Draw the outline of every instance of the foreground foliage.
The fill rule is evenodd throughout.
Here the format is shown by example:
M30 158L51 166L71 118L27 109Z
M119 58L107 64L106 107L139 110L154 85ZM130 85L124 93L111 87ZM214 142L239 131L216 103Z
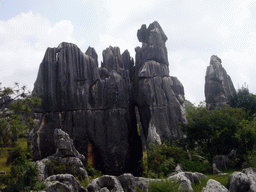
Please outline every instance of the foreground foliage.
M11 87L4 87L2 88L0 83L0 144L7 146L11 144L14 145L20 135L26 137L26 132L30 127L35 125L35 121L32 115L33 109L41 104L41 99L31 93L27 90L25 86L22 87L21 88L17 82L14 87L10 88Z
M25 140L16 144L16 147L10 148L8 150L8 157L4 159L6 159L5 167L9 167L8 171L6 175L1 175L0 178L0 185L1 187L6 186L6 187L5 191L9 192L21 191L40 190L44 188L45 186L44 184L39 182L37 178L38 172L37 166L29 159L30 157L30 153L27 147L28 146L23 144L25 143L26 145L26 140L24 139Z
M204 173L211 173L211 167L209 161L203 157L197 154L196 152L192 151L188 153L181 147L176 144L172 145L165 141L162 145L151 143L141 163L143 170L143 176L150 178L167 178L171 173L175 171L176 164L182 164L185 171L199 172Z

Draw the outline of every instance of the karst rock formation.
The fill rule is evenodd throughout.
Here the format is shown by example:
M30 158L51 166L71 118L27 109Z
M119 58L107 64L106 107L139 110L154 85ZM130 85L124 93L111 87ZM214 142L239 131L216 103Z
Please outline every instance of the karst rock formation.
M235 92L235 87L234 89L233 83L230 77L222 66L222 62L220 58L219 59L216 55L212 55L210 60L210 64L207 68L205 79L205 91L206 105L207 109L212 109L225 107L229 106L232 97Z
M139 162L142 156L142 140L147 143L154 142L160 143L164 140L172 141L182 137L178 122L186 122L185 112L182 106L184 99L184 89L178 78L169 76L167 52L165 44L167 38L159 24L154 21L148 28L144 24L138 31L137 36L143 47L136 47L136 64L126 49L121 55L119 47L110 47L103 51L103 62L98 67L98 57L96 51L91 47L84 53L74 44L62 42L57 48L48 48L39 69L33 92L42 98L42 105L37 111L37 115L40 120L39 126L30 131L30 136L33 148L33 156L34 160L44 158L55 153L56 149L54 143L54 130L58 128L68 133L72 140L77 151L85 156L85 165L88 161L105 174L119 175L122 173L129 172L137 175L139 171Z

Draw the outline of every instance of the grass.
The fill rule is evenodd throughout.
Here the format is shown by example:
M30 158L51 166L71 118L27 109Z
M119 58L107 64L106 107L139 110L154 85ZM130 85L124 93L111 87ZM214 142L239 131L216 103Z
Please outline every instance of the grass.
M231 170L223 171L223 173L227 173L227 175L223 176L218 176L218 174L206 174L207 178L204 178L200 179L201 183L196 185L194 184L192 184L192 188L193 188L195 192L201 192L203 188L204 187L205 187L209 179L211 179L215 180L219 182L224 186L227 188L228 180L230 175L235 172L238 171L239 171L240 173L241 169L237 170L238 169L233 169Z
M6 163L8 155L8 150L12 149L14 147L0 147L0 171L3 171L7 173L7 175L10 171L10 166L12 165L7 165ZM22 138L18 140L17 145L21 146L22 149L27 149L27 140L26 138ZM1 183L0 182L0 187L3 187Z

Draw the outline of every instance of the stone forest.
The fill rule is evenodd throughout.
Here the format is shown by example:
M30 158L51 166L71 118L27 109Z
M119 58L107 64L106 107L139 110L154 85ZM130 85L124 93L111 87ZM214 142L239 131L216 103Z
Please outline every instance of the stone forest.
M47 49L39 69L33 92L42 99L42 104L35 111L35 115L38 120L38 125L30 129L28 136L28 142L32 149L32 159L37 162L40 179L49 183L46 191L85 191L149 191L149 183L153 181L160 183L161 179L157 179L141 177L142 170L141 163L145 150L149 148L151 144L160 145L166 142L171 144L183 138L190 138L181 130L181 124L188 124L185 106L185 94L183 85L177 78L169 74L169 65L166 46L167 36L157 21L156 21L147 26L143 24L137 32L137 37L142 46L134 48L136 52L135 61L130 55L127 49L121 54L119 47L109 47L102 51L103 60L99 66L98 56L94 48L89 47L84 54L75 44L64 42L56 47ZM221 59L213 54L210 58L210 64L207 68L205 79L205 94L207 110L229 107L236 91L230 77L222 65ZM248 168L240 172L233 173L229 179L229 192L230 191L256 191L256 169ZM203 173L183 171L182 165L178 164L174 172L166 179L178 183L179 190L188 191L193 191L192 184L200 183L201 178L207 178ZM53 161L75 165L71 168L77 171L81 178L89 180L86 188L81 186L74 176L67 174L51 175L49 165ZM216 156L213 162L213 172L224 175L219 169L237 155L233 149L230 154ZM219 191L228 191L222 184L217 181L210 179L204 188L204 192ZM85 167L88 163L104 175L90 181Z

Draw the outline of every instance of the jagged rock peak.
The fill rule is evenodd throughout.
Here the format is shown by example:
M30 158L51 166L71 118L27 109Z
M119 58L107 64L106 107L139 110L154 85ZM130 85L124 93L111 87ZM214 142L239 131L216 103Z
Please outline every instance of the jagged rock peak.
M93 58L96 62L96 63L98 67L98 56L95 49L94 48L89 46L86 52L84 53L86 54Z
M167 42L167 37L161 27L157 21L151 23L148 28L147 28L145 24L143 24L139 30L137 32L137 36L139 41L142 42L142 47L136 47L135 52L136 50L136 68L140 68L144 62L152 60L155 61L162 65L169 65L168 60L167 53L167 49L165 45L166 40Z
M182 83L175 77L170 77L169 73L167 51L165 44L167 38L159 23L155 21L156 22L151 23L148 28L143 24L137 33L138 40L142 43L142 47L138 47L135 49L136 53L135 74L135 98L139 111L141 124L145 138L147 143L154 142L160 144L163 140L172 141L183 137L183 134L180 129L180 122L186 123L187 121L185 114L185 110L182 105L184 102L184 89Z
M156 21L152 23L148 26L148 29L144 23L139 30L137 32L137 36L140 42L144 43L155 44L164 44L167 40L168 39L161 27L159 23Z
M210 59L210 64L207 68L205 79L205 89L206 105L208 109L212 109L216 108L225 107L229 106L231 98L232 98L235 91L235 89L233 85L233 83L230 77L222 66L222 62L220 58L215 55L212 55Z

